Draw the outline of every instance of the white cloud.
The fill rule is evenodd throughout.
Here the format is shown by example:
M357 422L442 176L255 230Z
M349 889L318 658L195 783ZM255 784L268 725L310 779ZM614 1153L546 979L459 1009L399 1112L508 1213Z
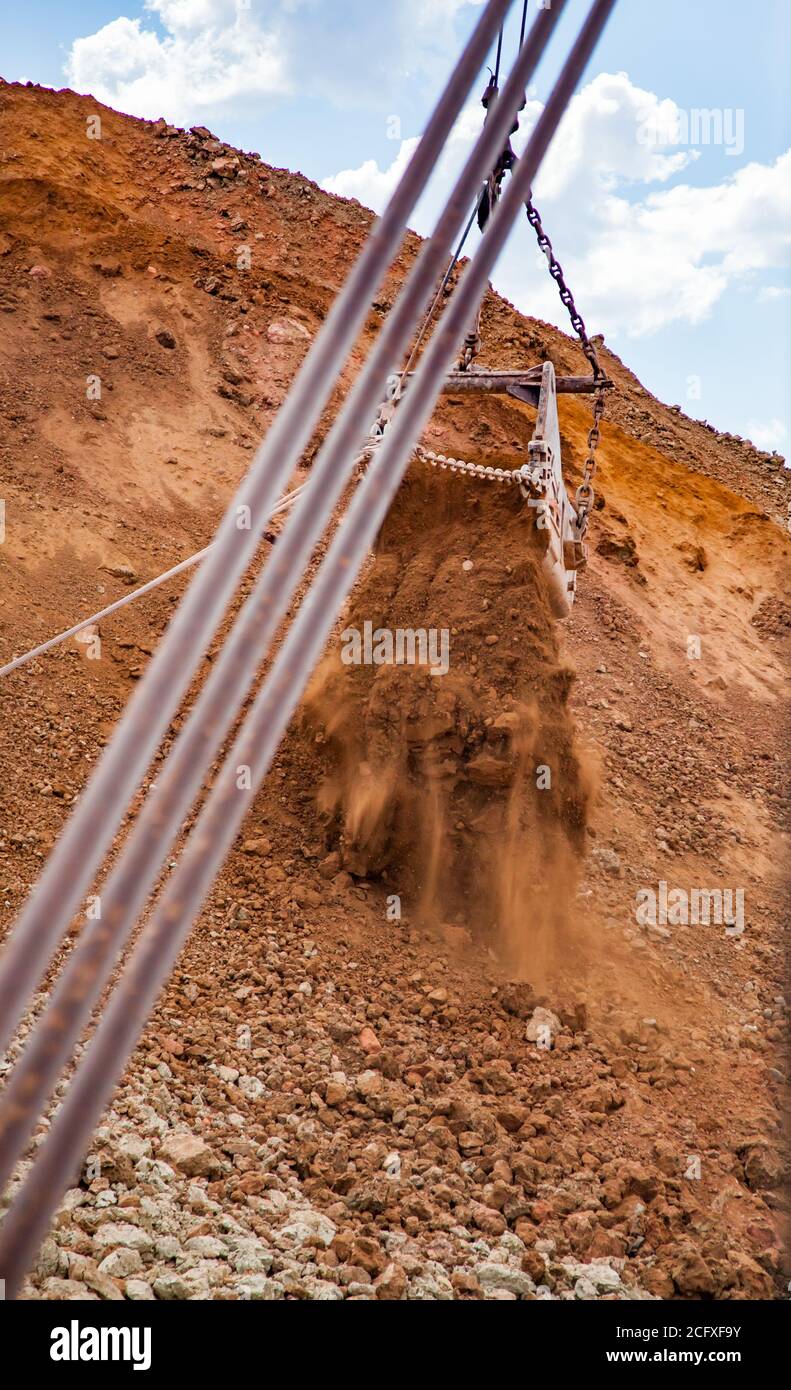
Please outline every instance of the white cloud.
M783 287L771 285L762 288L759 292L757 298L759 303L773 302L791 296L791 287Z
M382 170L374 159L367 160L356 169L344 171L325 180L322 186L329 192L350 198L355 198L366 206L379 208L384 207L402 175L420 141L419 136L401 141L398 152L391 165Z
M169 120L184 123L197 119L201 112L233 99L254 94L285 92L288 83L274 33L265 32L247 10L237 8L232 0L151 0L147 8L157 11L168 32L162 39L154 30L143 28L141 19L117 18L89 37L75 40L65 67L68 80L76 90L93 94L102 102L135 115L152 118L164 114Z
M720 183L702 187L676 181L701 152L639 137L648 124L658 131L673 131L673 104L635 86L625 73L597 75L572 101L535 184L535 200L589 325L610 337L647 335L674 322L701 323L731 285L748 283L759 274L791 265L791 150L770 165L750 163ZM566 325L554 284L547 278L544 258L535 257L531 231L520 225L498 265L496 283L523 311ZM458 124L452 146L437 174L436 184L415 215L417 230L429 232L441 201L480 128L480 108L471 104ZM403 147L389 168L380 170L375 161L334 175L324 185L381 210L404 162ZM541 108L532 98L525 108L516 147L521 150Z
M454 24L459 11L482 0L388 0L387 5L361 0L305 0L251 0L248 6L237 0L145 0L152 20L120 16L94 33L74 41L64 68L70 85L130 114L151 118L164 114L171 121L185 125L226 103L299 91L328 98L337 105L350 106L362 100L377 104L395 100L405 76L446 63L459 44ZM350 34L360 61L350 59Z
M787 427L781 419L774 417L764 422L753 420L749 421L746 428L746 436L758 447L765 450L775 450L783 443L787 436Z

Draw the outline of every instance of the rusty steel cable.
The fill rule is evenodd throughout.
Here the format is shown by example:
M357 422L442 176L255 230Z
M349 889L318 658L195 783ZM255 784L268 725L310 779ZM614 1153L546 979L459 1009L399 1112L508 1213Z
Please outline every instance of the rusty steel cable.
M277 499L311 439L344 364L365 322L371 300L398 250L409 217L429 179L511 0L489 0L440 98L418 146L381 218L375 223L357 261L299 371L290 392L258 450L251 467L218 528L213 547L200 566L35 887L0 958L0 1052L10 1041L31 993L57 949L120 828L129 802L139 785L253 556ZM251 520L249 528L238 527L240 507Z
M532 135L523 159L431 340L400 409L357 490L304 601L211 790L177 868L168 881L78 1067L71 1086L10 1209L0 1235L0 1270L13 1297L63 1190L70 1178L186 936L269 766L310 673L399 486L416 441L429 418L453 353L455 341L487 286L487 280L565 108L616 1L595 0Z
M233 724L316 545L350 476L350 462L360 442L361 422L370 419L394 363L400 359L425 301L426 285L432 283L456 235L470 198L512 118L520 91L535 68L566 2L561 0L539 19L522 51L487 129L481 133L373 348L353 388L318 455L300 501L242 609L193 708L157 778L157 782L101 890L101 917L86 923L0 1099L0 1185L8 1178L127 940L206 774Z

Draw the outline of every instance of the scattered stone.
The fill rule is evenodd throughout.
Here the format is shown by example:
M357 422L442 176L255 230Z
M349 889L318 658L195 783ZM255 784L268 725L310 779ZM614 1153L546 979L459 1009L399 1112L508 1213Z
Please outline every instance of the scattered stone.
M197 1176L212 1177L222 1170L222 1165L206 1142L193 1134L177 1132L166 1135L159 1149L159 1156L176 1169L189 1176Z

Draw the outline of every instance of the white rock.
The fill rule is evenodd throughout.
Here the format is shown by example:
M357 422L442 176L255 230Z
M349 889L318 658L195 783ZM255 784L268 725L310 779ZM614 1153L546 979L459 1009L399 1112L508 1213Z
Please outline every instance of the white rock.
M597 1290L611 1292L618 1290L622 1283L618 1272L606 1263L598 1263L562 1262L563 1269L574 1279L584 1278L591 1282Z
M209 1235L202 1235L189 1238L185 1244L185 1249L206 1259L214 1259L223 1258L228 1254L226 1243L219 1238Z
M392 1151L386 1155L382 1165L383 1169L389 1178L394 1181L399 1181L401 1176L401 1159L400 1154L396 1151Z
M241 1075L238 1080L238 1085L243 1094L250 1100L256 1101L266 1094L266 1088L264 1084L258 1077L251 1075Z
M585 1277L581 1277L577 1279L574 1288L574 1295L576 1299L584 1301L591 1301L597 1299L599 1295L596 1285L589 1279Z
M278 1231L278 1244L283 1237L292 1245L302 1246L309 1239L318 1237L326 1248L330 1245L336 1234L337 1229L334 1223L321 1213L308 1208L296 1212L292 1220Z
M149 1183L158 1191L165 1191L177 1178L176 1171L168 1164L160 1160L156 1160L146 1157L139 1159L136 1169L136 1175L139 1180Z
M454 1297L453 1287L443 1271L440 1275L432 1276L426 1273L416 1276L409 1280L407 1287L407 1296L408 1300L425 1301L451 1301Z
M271 1270L274 1260L273 1253L260 1244L253 1242L240 1243L229 1259L233 1269L240 1274L267 1273Z
M165 1235L156 1240L155 1250L157 1258L161 1260L177 1260L182 1256L183 1252L180 1242L174 1235Z
M521 1296L533 1292L535 1288L534 1282L529 1275L506 1264L485 1262L476 1266L474 1271L481 1285L487 1292L504 1290L516 1296Z
M117 1150L136 1164L141 1158L150 1156L152 1148L151 1141L136 1134L124 1134L117 1141Z
M222 1065L217 1065L212 1068L220 1079L228 1083L235 1083L239 1077L240 1073L238 1069Z
M237 1285L237 1290L241 1299L259 1301L273 1301L283 1298L285 1290L283 1285L275 1280L269 1279L262 1275L250 1275Z
M139 1251L128 1248L120 1248L113 1251L102 1259L98 1266L98 1273L104 1277L123 1278L137 1273L143 1269L143 1262Z
M266 331L266 336L269 342L277 344L301 342L310 339L310 333L302 324L292 318L286 318L279 320L273 320L269 325Z
M151 1301L155 1300L155 1295L150 1285L146 1280L131 1278L126 1280L125 1289L125 1293L127 1298L132 1301Z
M182 1301L191 1299L206 1298L209 1290L207 1280L197 1271L187 1271L183 1273L165 1273L154 1280L153 1289L155 1294L158 1299L169 1301L177 1300Z
M559 1031L561 1026L559 1018L551 1011L541 1006L537 1006L527 1024L526 1031L526 1039L531 1042L539 1042L542 1046L550 1047L555 1036Z
M151 1252L155 1246L152 1238L145 1230L127 1223L116 1223L110 1222L102 1225L98 1228L93 1237L93 1244L102 1249L118 1246L144 1252Z
M41 1246L36 1264L36 1271L40 1277L44 1278L66 1272L66 1263L62 1258L61 1249L52 1237L48 1237Z

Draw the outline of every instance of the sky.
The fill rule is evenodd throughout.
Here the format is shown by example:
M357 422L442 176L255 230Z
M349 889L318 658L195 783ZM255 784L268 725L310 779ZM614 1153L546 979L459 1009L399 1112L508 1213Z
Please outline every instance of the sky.
M535 182L534 197L590 333L603 332L607 343L660 399L782 454L791 454L791 101L787 71L791 32L791 0L764 0L754 8L729 0L620 0ZM270 165L299 170L325 187L381 211L417 141L461 45L480 15L480 0L78 0L37 0L35 8L7 4L0 15L0 73L5 79L70 87L135 116L209 126L221 139L259 154ZM516 226L493 276L494 285L524 312L569 327L527 222ZM480 128L485 71L460 117L445 157L412 220L416 230L428 235L447 191ZM547 53L532 81L515 146L522 149L589 1L569 0ZM523 4L515 0L504 38L503 76L513 59ZM528 20L535 18L538 0L529 0Z

